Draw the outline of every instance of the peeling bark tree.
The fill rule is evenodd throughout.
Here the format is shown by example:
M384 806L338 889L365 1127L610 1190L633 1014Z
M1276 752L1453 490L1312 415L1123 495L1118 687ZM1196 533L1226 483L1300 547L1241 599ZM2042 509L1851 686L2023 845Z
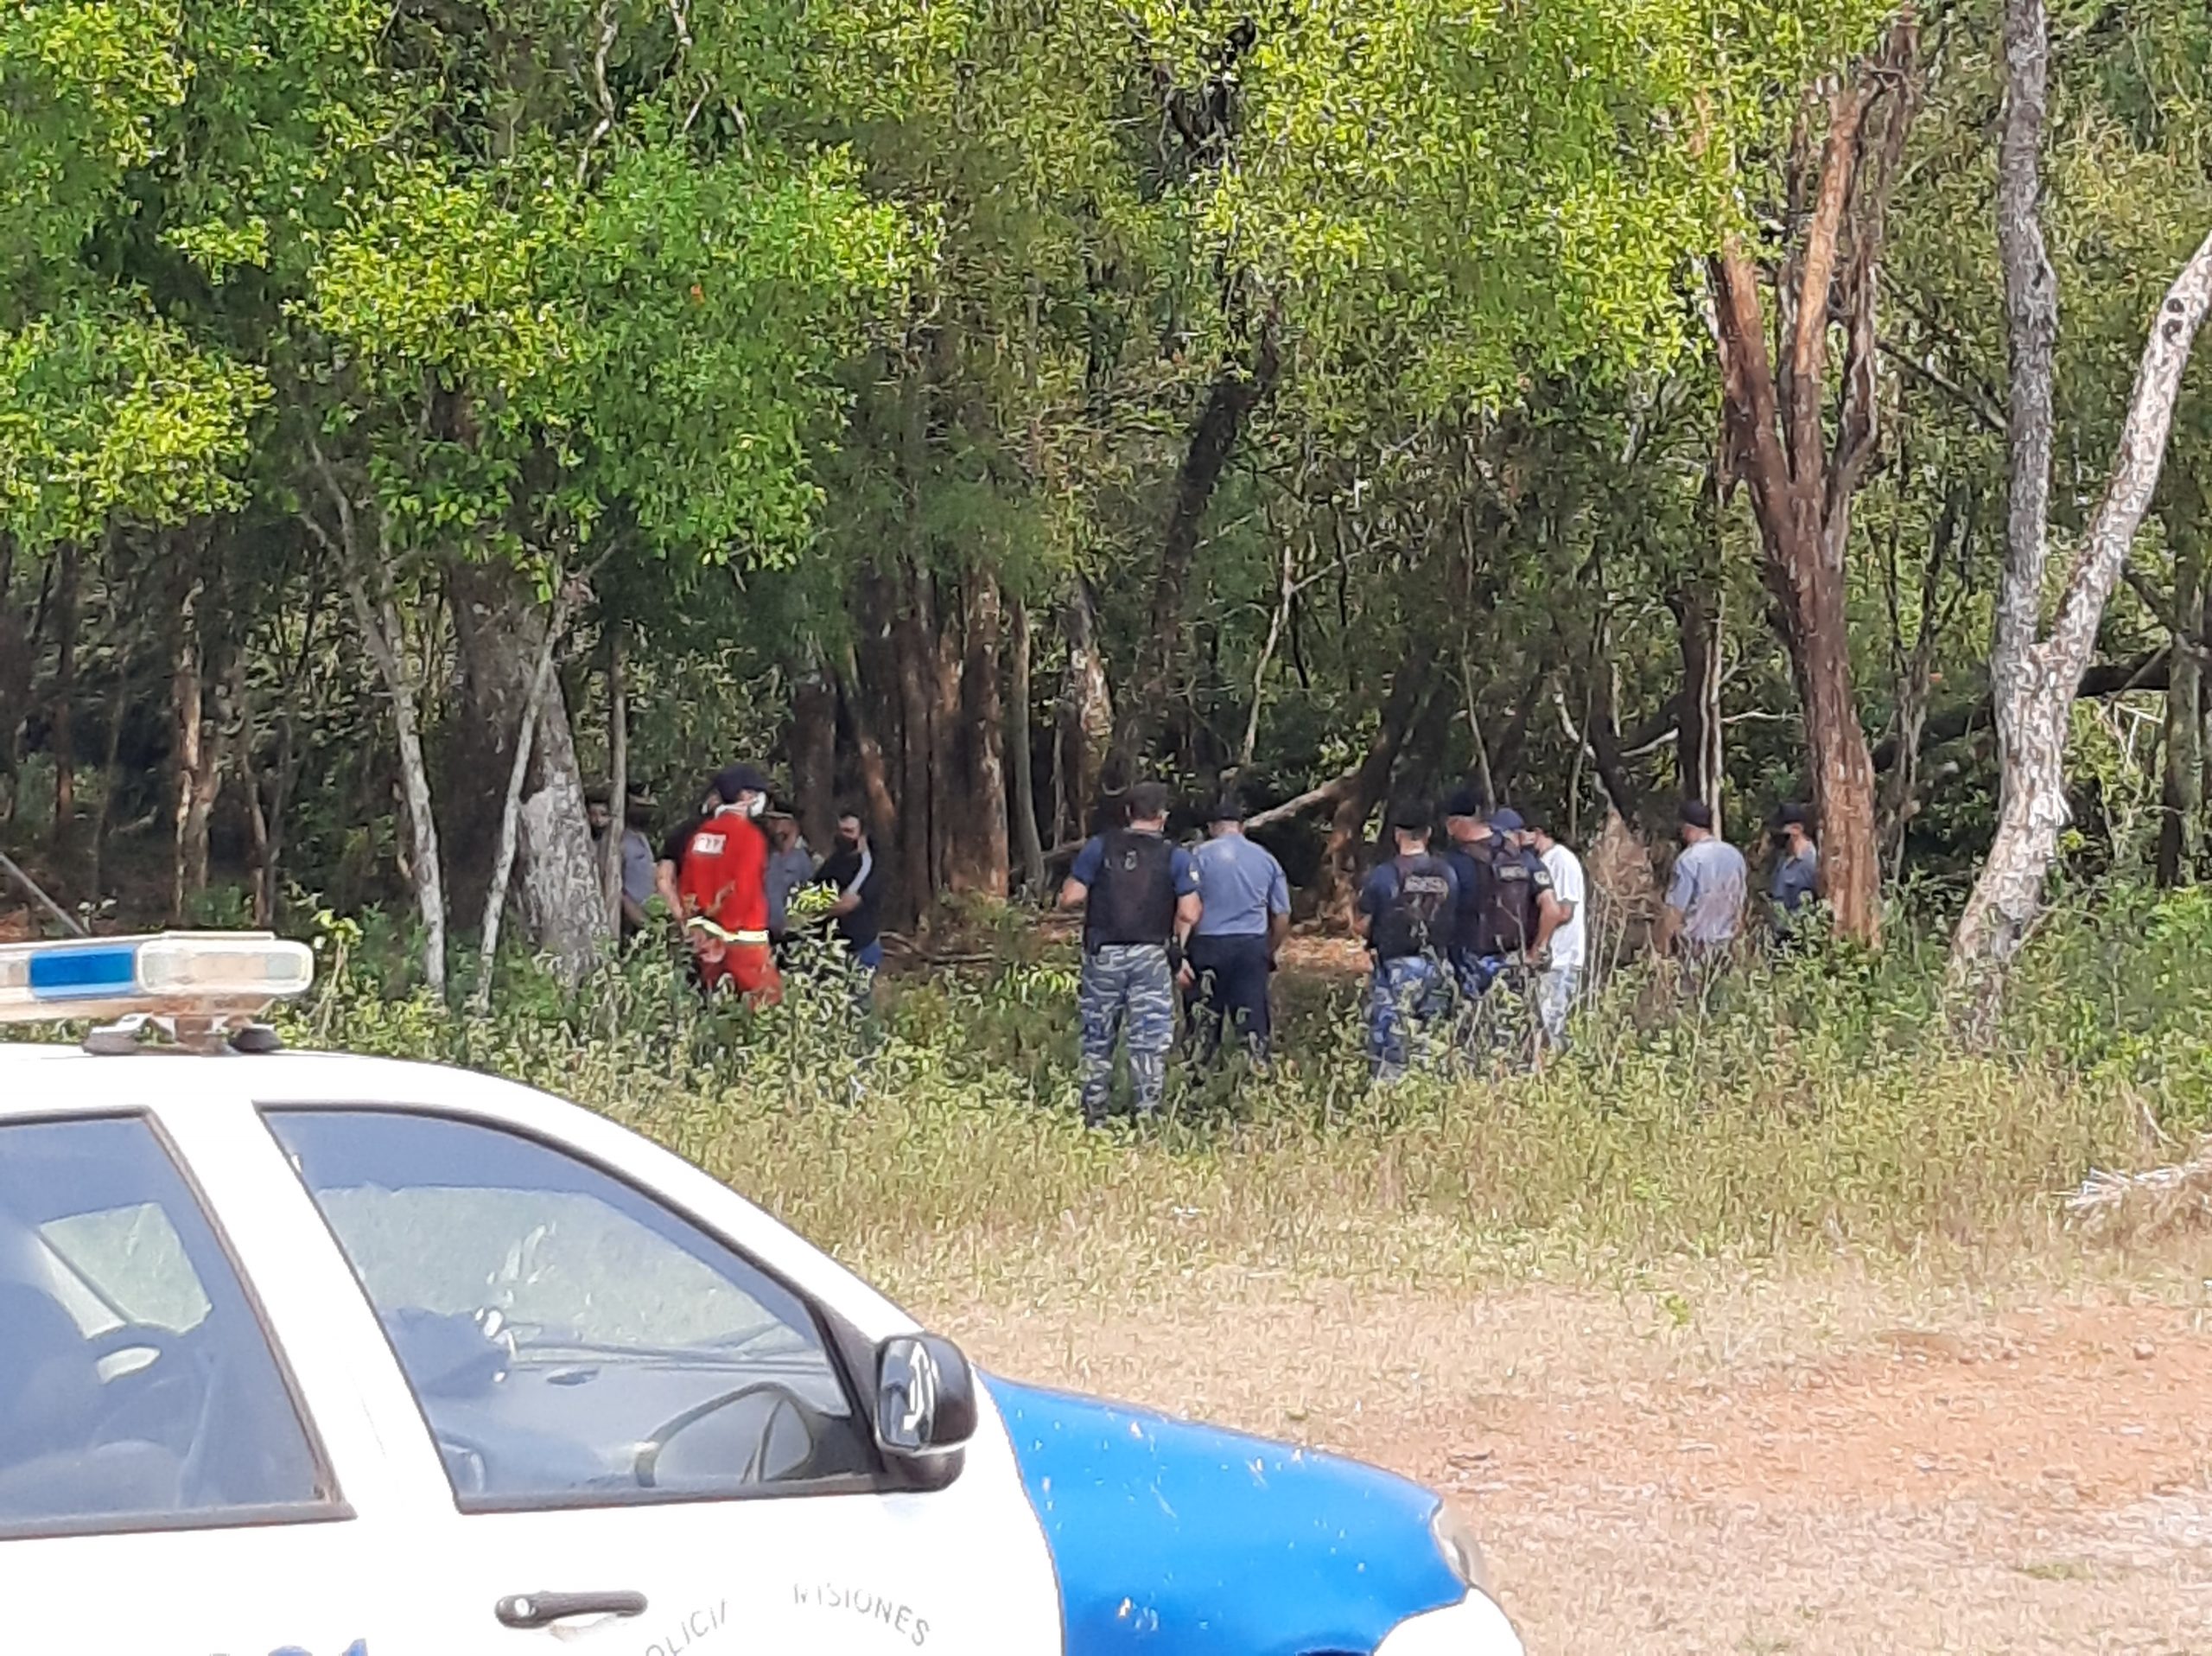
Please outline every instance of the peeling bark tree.
M1055 838L1082 838L1088 835L1104 791L1104 771L1115 724L1113 696L1099 641L1096 604L1087 581L1079 574L1073 578L1062 608L1061 623L1067 654L1058 711L1057 782L1060 790Z
M536 684L537 666L551 621L531 583L512 567L454 557L444 570L462 672L461 690L473 736L467 774L454 778L454 820L462 825L451 847L454 869L489 869L505 806L505 786ZM519 804L516 895L524 934L533 948L554 956L572 984L590 969L612 936L585 811L582 779L564 696L556 676L537 710L530 761Z
M1909 11L1894 24L1874 62L1829 95L1827 134L1817 168L1792 167L1811 199L1793 201L1792 220L1802 226L1773 281L1781 340L1770 354L1759 289L1761 272L1741 238L1732 236L1710 262L1728 441L1733 468L1748 488L1761 538L1764 576L1791 662L1804 717L1814 806L1821 829L1825 890L1842 934L1872 944L1879 937L1879 882L1873 770L1858 709L1849 655L1845 563L1854 491L1876 449L1876 290L1888 201L1915 102L1916 22ZM1845 339L1833 434L1826 413L1828 329L1840 312Z
M2010 497L2005 568L1997 604L1992 665L2001 770L1999 820L1993 843L1952 941L1954 985L1975 990L1974 1010L1986 1013L2037 912L2059 834L2069 819L2063 767L2070 710L2106 606L2158 480L2181 378L2212 295L2212 235L2201 244L2166 293L2149 331L2111 474L2046 633L2042 609L2053 431L2053 362L2058 323L2056 284L2039 226L2040 158L2048 72L2048 23L2041 0L2007 0L2003 34L2009 84L1999 149L1999 234L2005 277L2011 377L2008 433Z
M957 687L957 718L945 736L960 797L945 813L944 877L948 890L1004 898L1009 885L1008 819L1005 763L1004 699L998 671L1003 607L996 579L983 570L969 570L961 581L963 640Z

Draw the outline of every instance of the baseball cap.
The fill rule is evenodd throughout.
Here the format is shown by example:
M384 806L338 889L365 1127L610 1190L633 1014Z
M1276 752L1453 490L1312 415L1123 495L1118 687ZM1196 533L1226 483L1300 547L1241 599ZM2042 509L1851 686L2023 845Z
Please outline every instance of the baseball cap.
M1521 814L1510 807L1500 807L1491 814L1489 820L1493 830L1501 833L1521 831L1526 825Z
M1796 825L1810 827L1813 819L1810 807L1796 803L1784 803L1777 812L1775 820L1777 826Z
M1713 816L1710 806L1701 799L1686 799L1680 806L1679 818L1683 824L1709 831L1713 826Z
M1480 794L1471 787L1461 787L1449 794L1444 804L1444 814L1449 818L1479 818L1484 813L1484 806Z
M725 804L734 804L740 793L751 793L765 795L769 792L769 783L762 772L752 765L741 763L726 767L716 774L714 779L714 790Z
M1224 794L1216 798L1207 806L1205 819L1208 823L1242 822L1247 815L1242 801L1232 794Z

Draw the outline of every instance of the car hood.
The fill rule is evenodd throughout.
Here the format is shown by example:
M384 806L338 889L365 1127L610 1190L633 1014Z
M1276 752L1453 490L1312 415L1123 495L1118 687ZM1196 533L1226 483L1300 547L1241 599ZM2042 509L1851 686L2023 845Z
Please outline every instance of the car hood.
M1054 1558L1062 1596L1067 1656L1142 1650L1150 1656L1282 1656L1371 1652L1399 1620L1459 1601L1465 1589L1446 1565L1428 1530L1439 1498L1405 1479L1342 1458L1091 1398L986 1377Z

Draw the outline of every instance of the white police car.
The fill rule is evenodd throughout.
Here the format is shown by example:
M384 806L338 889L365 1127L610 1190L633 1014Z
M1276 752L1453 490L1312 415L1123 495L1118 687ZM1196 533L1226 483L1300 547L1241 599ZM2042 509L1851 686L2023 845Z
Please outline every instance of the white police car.
M1433 1494L1381 1471L1279 1444L982 1375L861 1282L694 1167L600 1117L505 1081L421 1064L276 1052L250 1015L308 983L308 952L264 936L175 935L0 948L0 1019L168 1016L175 1043L148 1048L113 1028L76 1047L0 1044L0 1651L16 1656L712 1656L718 1653L1157 1653L1159 1656L1506 1656L1522 1647L1483 1585L1474 1541Z

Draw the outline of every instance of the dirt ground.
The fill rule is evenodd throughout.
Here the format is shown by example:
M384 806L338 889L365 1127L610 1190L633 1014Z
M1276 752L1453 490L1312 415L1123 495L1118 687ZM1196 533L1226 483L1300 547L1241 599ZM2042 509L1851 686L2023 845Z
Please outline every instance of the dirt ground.
M1863 1652L2116 1653L2164 1656L2212 1651L2212 1289L2205 1260L2167 1260L2128 1279L2026 1275L1968 1290L1904 1275L1705 1280L1600 1293L1546 1286L1390 1294L1255 1279L1183 1283L1145 1309L1104 1313L1079 1305L970 1308L945 1321L986 1365L1357 1454L1428 1482L1465 1507L1485 1536L1498 1591L1535 1653L1727 1653L1731 1656L1821 1656Z

